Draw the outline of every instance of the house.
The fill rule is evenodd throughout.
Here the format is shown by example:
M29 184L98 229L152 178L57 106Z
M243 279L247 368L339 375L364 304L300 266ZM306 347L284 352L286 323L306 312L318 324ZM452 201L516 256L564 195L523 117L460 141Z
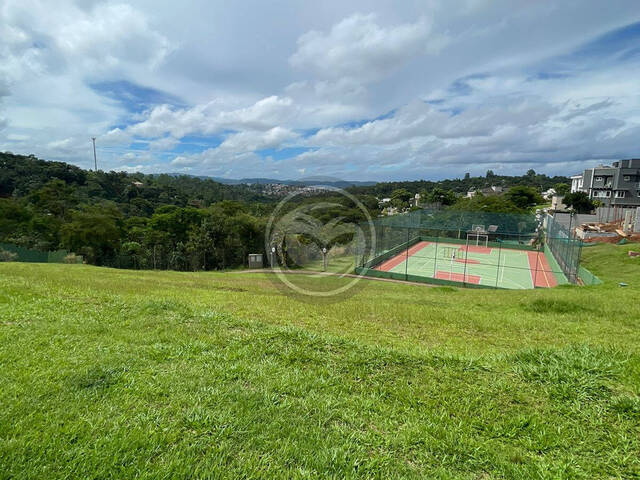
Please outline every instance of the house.
M388 216L392 216L398 214L399 212L398 208L390 206L383 210L383 214L385 214Z
M387 197L385 198L380 199L378 203L380 207L383 207L389 204L390 204L391 200L392 199Z
M500 186L492 186L487 188L483 188L479 190L472 189L467 192L466 195L467 198L472 198L479 193L486 196L499 195L503 193L504 189Z
M485 195L499 195L503 193L504 189L503 187L499 186L490 186L492 187L482 189L482 193Z
M143 186L143 183L138 181L134 181L133 180L132 185L138 188Z
M549 200L553 198L556 194L557 193L555 189L553 188L551 188L542 193L542 197L546 200Z
M636 207L640 206L640 159L627 159L613 162L611 166L602 165L586 170L581 174L572 176L571 192L585 192L591 199L598 200L605 206Z
M409 202L410 206L413 207L419 207L420 205L420 199L421 197L419 193L416 193L414 197L415 198L410 199Z

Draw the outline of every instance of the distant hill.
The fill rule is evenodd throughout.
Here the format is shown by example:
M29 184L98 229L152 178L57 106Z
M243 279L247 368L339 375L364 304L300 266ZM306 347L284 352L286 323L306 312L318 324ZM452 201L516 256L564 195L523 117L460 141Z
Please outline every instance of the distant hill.
M248 184L252 185L281 184L295 186L305 186L324 185L342 188L364 186L371 186L377 183L373 181L351 181L339 180L329 177L313 177L297 180L288 179L284 180L271 178L260 177L236 179L230 179L221 177L205 176L195 176L193 177L204 179L209 179L222 184L233 185ZM186 175L181 173L170 173L171 176L181 176Z

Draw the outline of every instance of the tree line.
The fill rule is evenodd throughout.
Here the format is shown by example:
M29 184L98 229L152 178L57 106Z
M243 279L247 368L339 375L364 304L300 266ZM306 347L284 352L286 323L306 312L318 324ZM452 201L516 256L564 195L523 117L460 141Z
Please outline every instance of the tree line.
M0 242L43 251L67 250L83 256L87 263L122 268L143 268L189 270L225 269L246 265L248 253L265 253L264 236L266 224L279 199L263 193L262 185L226 185L204 178L168 175L146 175L137 173L89 171L61 162L49 162L29 156L0 153ZM379 200L382 195L392 195L394 202L408 207L410 198L419 191L427 201L437 202L448 208L504 212L522 212L540 200L537 185L542 177L547 184L563 178L527 174L530 185L521 185L522 177L496 177L500 179L510 178L515 186L502 196L464 198L457 191L466 189L456 182L479 185L492 177L457 180L383 183L370 187L354 187L350 190L373 218L381 214ZM336 205L335 209L309 210L321 224L339 216L345 222L359 222L365 219L363 211L347 199L331 191L308 197L301 196L283 212L318 200ZM448 187L458 185L456 191Z
M471 190L480 190L487 187L496 186L507 188L517 186L525 186L532 187L540 191L548 190L558 184L570 184L570 178L563 176L556 176L550 177L544 174L536 173L532 168L521 176L507 176L495 174L492 170L488 170L484 176L473 177L467 172L462 178L448 179L437 181L420 180L416 181L384 182L369 186L357 186L349 188L350 192L356 194L369 194L381 198L390 196L395 190L404 189L415 193L432 191L436 188L446 192L451 192L456 197L462 195Z

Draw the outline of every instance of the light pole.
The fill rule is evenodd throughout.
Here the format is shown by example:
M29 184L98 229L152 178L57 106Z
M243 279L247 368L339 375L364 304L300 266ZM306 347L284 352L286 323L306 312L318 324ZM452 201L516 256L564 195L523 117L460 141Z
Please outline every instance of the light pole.
M97 163L96 148L95 143L96 137L92 137L93 148L94 160L94 171L97 171Z
M326 272L327 270L327 248L325 247L324 246L322 250L323 260L323 271Z

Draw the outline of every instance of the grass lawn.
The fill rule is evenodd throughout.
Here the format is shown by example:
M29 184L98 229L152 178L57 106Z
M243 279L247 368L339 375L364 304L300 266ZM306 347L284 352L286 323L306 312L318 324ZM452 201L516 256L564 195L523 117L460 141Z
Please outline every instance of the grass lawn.
M433 478L437 479L542 478L639 478L640 468L640 258L629 258L625 252L640 245L585 247L583 264L606 282L600 286L511 291L493 291L405 285L366 280L367 286L342 303L309 304L282 295L265 274L140 272L72 265L0 263L0 478ZM304 282L343 282L336 278L301 276Z
M352 272L355 267L354 255L346 255L342 256L337 256L328 258L327 270L328 272L341 273ZM321 272L324 268L322 260L316 260L303 265L302 268L315 271Z

